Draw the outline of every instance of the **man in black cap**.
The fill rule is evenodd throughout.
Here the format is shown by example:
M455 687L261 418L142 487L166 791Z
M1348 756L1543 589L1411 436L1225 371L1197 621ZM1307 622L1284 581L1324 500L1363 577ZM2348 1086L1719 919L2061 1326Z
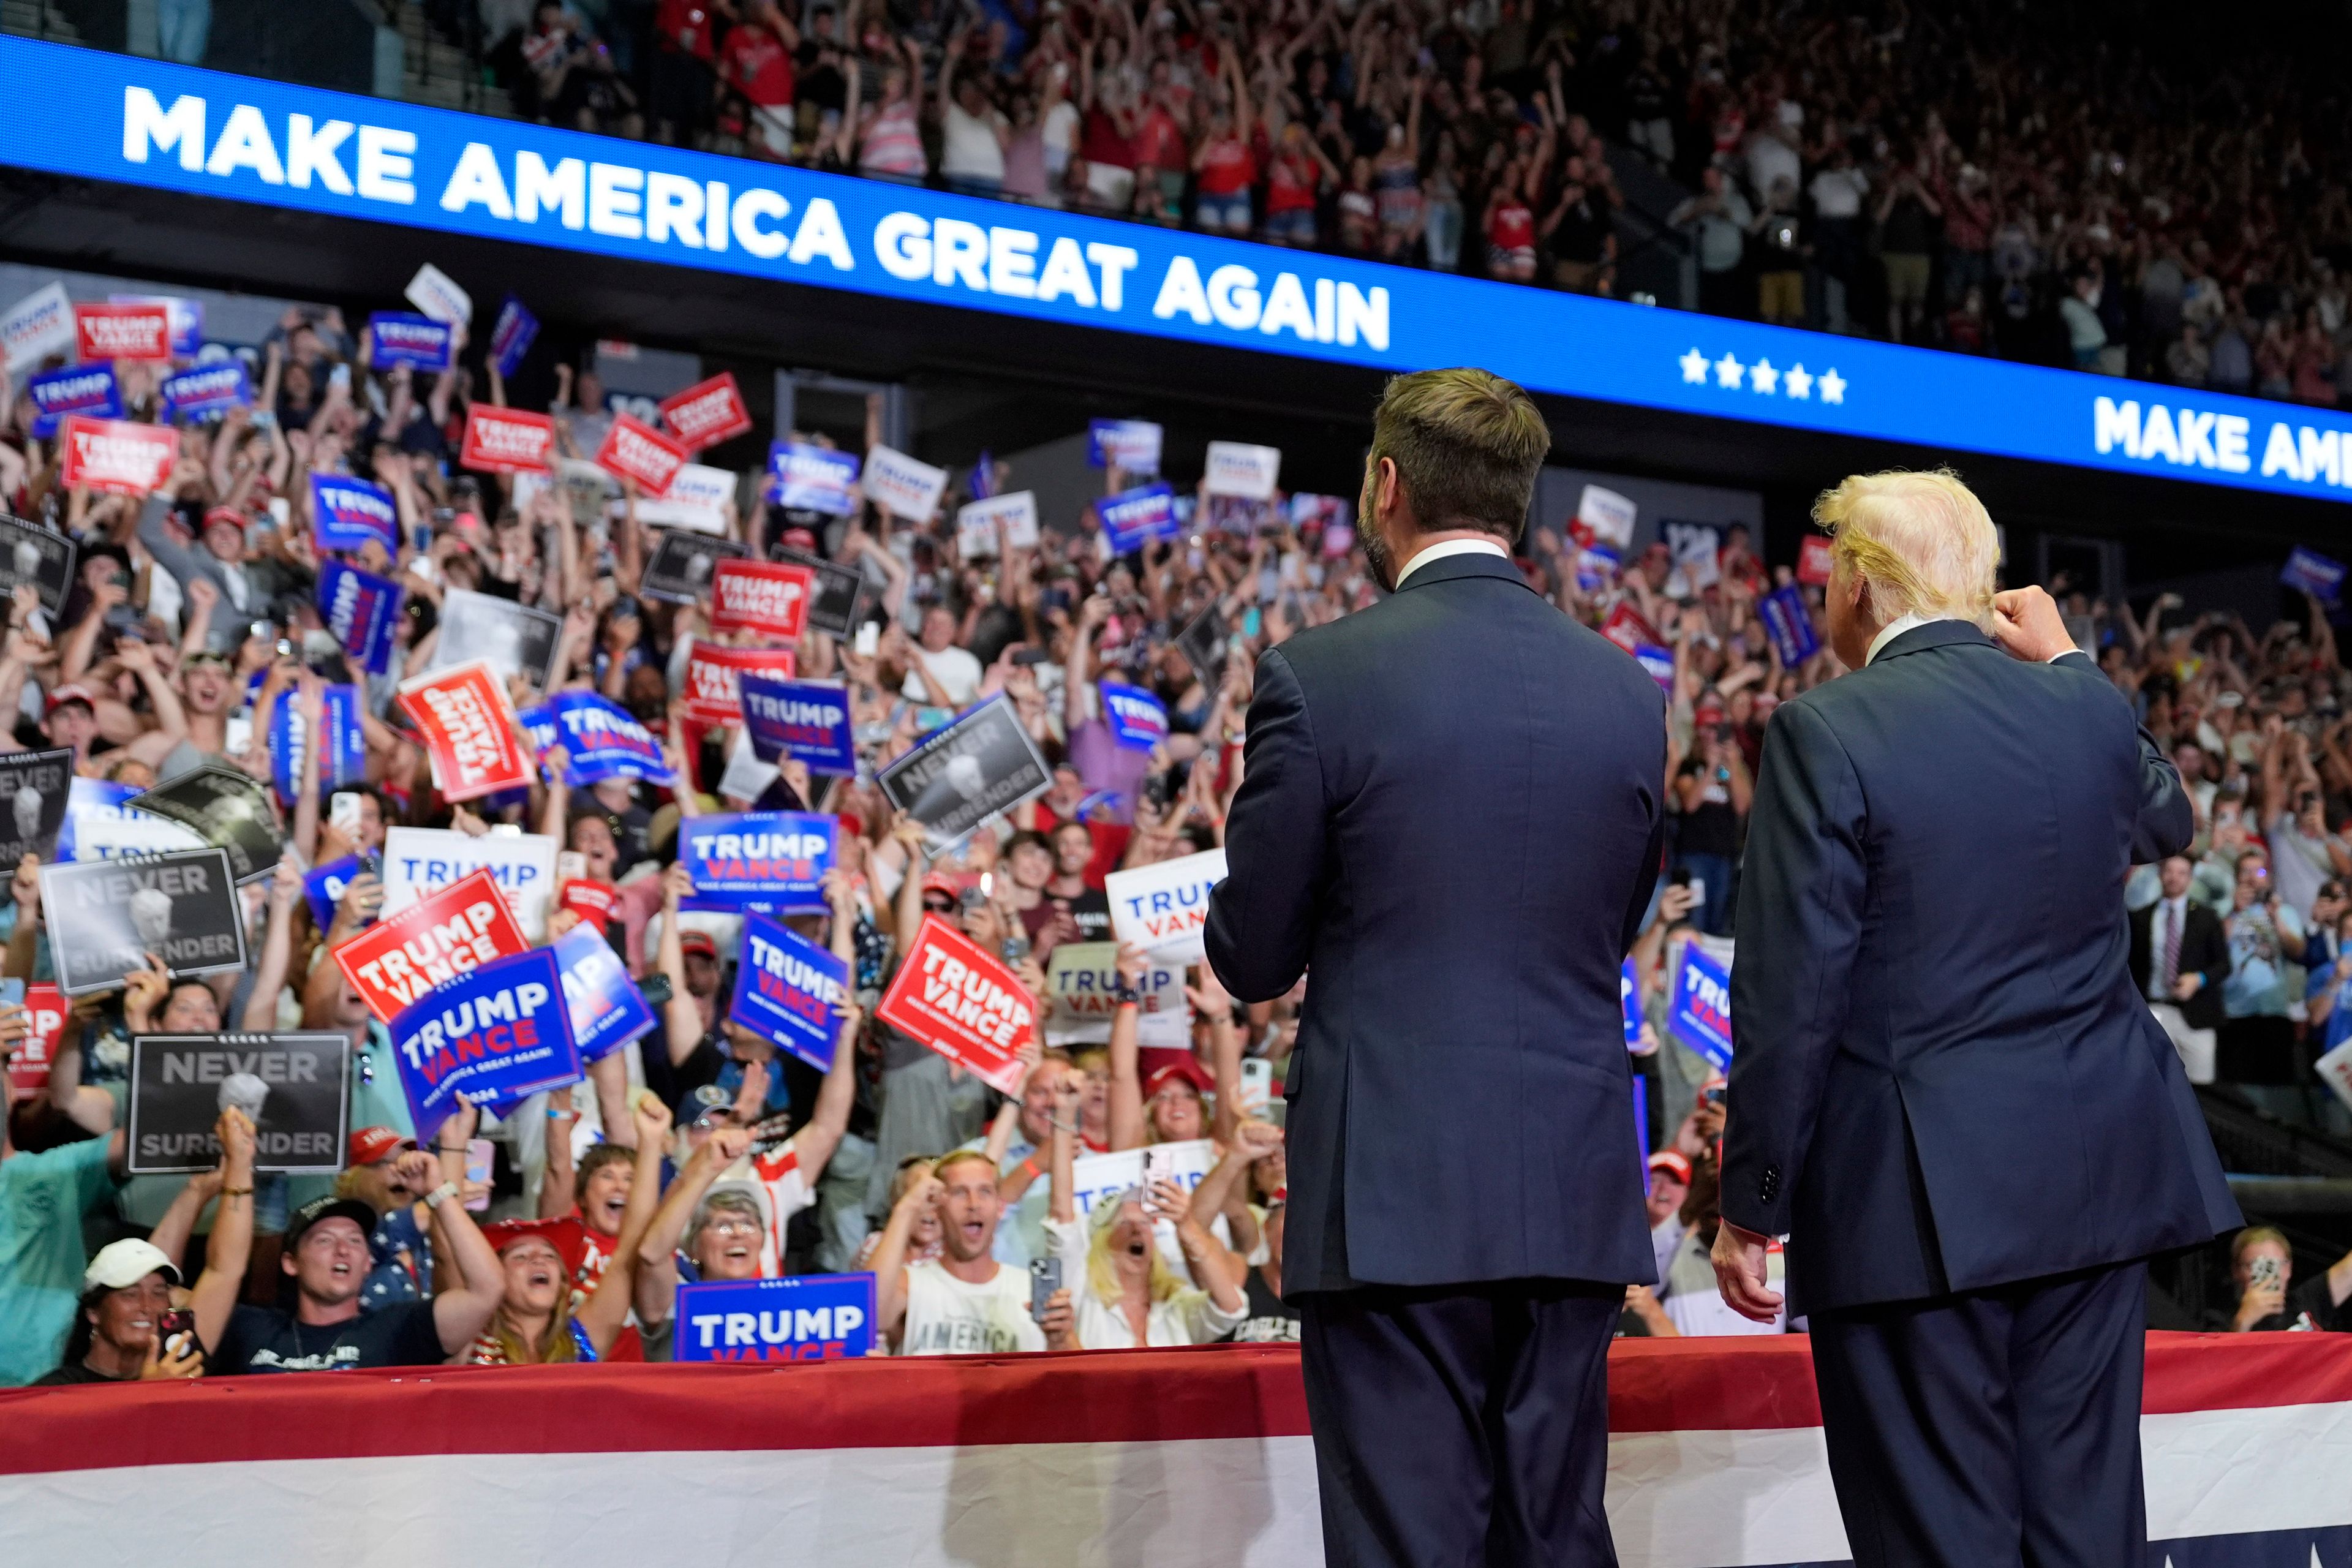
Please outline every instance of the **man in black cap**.
M214 1375L441 1363L468 1345L488 1324L502 1296L503 1281L498 1256L457 1198L465 1173L467 1116L445 1122L436 1141L441 1180L435 1185L436 1154L415 1149L399 1155L398 1179L408 1190L423 1192L457 1278L431 1300L394 1303L362 1314L361 1299L372 1263L368 1238L379 1217L370 1205L355 1198L327 1196L302 1205L289 1219L279 1267L292 1284L293 1310L238 1305L209 1358ZM241 1205L222 1223L250 1231L251 1207Z

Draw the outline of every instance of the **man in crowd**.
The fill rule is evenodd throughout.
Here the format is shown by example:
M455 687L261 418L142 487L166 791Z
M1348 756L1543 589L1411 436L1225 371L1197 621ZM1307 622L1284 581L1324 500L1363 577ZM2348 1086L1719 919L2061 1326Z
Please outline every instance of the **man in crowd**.
M872 1262L877 1284L877 1329L895 1341L899 1355L959 1354L1076 1349L1068 1288L1053 1292L1041 1311L1034 1311L1029 1274L1001 1263L992 1253L1002 1208L995 1166L983 1152L959 1152L944 1157L895 1205ZM909 1237L919 1216L934 1211L942 1220L942 1256L911 1264L907 1259Z
M2179 1053L2190 1083L2210 1083L2214 1080L2218 1032L2223 1016L2222 984L2230 975L2231 961L2221 922L2213 910L2190 900L2193 863L2184 855L2168 856L2159 866L2161 897L2156 904L2130 912L2130 965L2136 986Z

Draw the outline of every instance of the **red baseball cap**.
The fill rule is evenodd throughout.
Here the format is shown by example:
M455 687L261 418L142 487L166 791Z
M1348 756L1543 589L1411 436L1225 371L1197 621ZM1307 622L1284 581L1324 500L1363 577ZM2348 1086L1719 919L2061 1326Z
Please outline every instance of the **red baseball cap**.
M53 714L61 707L68 703L78 701L94 710L95 703L93 695L88 687L77 683L68 683L58 687L50 692L45 701L43 712L45 718Z
M415 1142L389 1126L377 1125L352 1131L348 1139L348 1164L353 1166L373 1165L394 1153L417 1147Z
M684 930L680 934L682 952L699 953L715 961L719 955L715 938L708 931L698 930Z
M1204 1095L1213 1091L1214 1079L1193 1058L1188 1056L1161 1066L1148 1076L1143 1086L1143 1095L1147 1100L1155 1097L1172 1084L1180 1081L1187 1083Z
M1677 1152L1666 1150L1651 1154L1648 1163L1648 1170L1662 1173L1685 1186L1690 1185L1694 1178L1693 1167L1688 1160Z

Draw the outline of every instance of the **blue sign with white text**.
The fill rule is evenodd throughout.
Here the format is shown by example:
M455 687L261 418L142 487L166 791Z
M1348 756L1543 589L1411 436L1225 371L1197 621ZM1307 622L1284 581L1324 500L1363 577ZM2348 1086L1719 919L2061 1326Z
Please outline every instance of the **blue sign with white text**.
M1096 503L1103 531L1114 556L1129 554L1159 539L1172 537L1180 529L1172 501L1172 488L1165 482L1157 482L1106 498Z
M476 1105L497 1110L538 1092L578 1081L583 1075L582 1060L572 1037L556 954L551 949L540 948L491 962L441 984L398 1014L390 1026L395 1061L419 1142L428 1141L457 1107L461 1091Z
M96 418L118 419L122 414L119 385L111 364L84 364L65 367L32 376L26 385L37 411L30 433L37 439L54 439L63 417L75 415Z
M332 926L336 911L351 882L360 873L360 861L357 856L347 856L316 868L305 875L304 890L318 930L323 933Z
M1721 1071L1727 1071L1734 1052L1727 968L1717 963L1694 942L1685 944L1669 994L1668 1027L1677 1038Z
M560 691L536 712L542 712L557 725L555 739L570 753L566 782L575 787L610 778L641 778L666 787L674 778L659 741L642 724L617 705L593 692L572 689Z
M252 391L247 373L242 363L233 359L199 366L165 379L161 384L165 421L182 418L209 419L220 416L231 409L252 405Z
M396 582L359 570L334 560L321 561L318 587L318 606L327 627L352 659L373 675L389 672L395 652L396 634L406 591Z
M502 377L511 378L538 334L540 324L534 315L514 296L507 295L496 320L488 343L489 358Z
M1650 644L1637 644L1633 655L1670 699L1673 695L1675 673L1675 655L1671 649Z
M0 38L0 79L39 83L43 111L14 122L0 158L30 170L454 234L1394 372L1475 363L1539 392L1806 430L2341 500L2352 500L2352 416L2342 412L1734 321L1013 204L229 74L11 36Z
M821 910L829 908L823 886L824 876L835 863L837 819L828 815L782 812L702 815L681 821L677 860L691 875L696 891L681 907L707 910L779 912Z
M677 1362L789 1362L870 1356L875 1347L875 1278L869 1273L680 1284L676 1296L674 1356Z
M314 531L318 545L326 550L356 552L373 540L395 556L399 547L398 511L392 493L382 486L352 477L315 472L310 477Z
M2281 574L2281 584L2309 595L2325 605L2335 606L2339 601L2346 572L2345 564L2301 546L2294 549Z
M858 484L861 464L857 455L806 443L778 442L772 444L769 463L769 499L782 508L844 516L855 514L860 503Z
M365 777L365 752L362 701L356 686L338 683L322 689L320 732L325 743L317 782L322 795ZM280 801L290 806L298 798L308 742L308 727L299 717L295 691L282 690L276 700L269 731L273 783Z
M367 325L372 369L381 372L404 366L412 370L437 373L450 368L453 353L453 334L449 325L421 314L404 312L376 312L371 316Z
M1149 752L1166 740L1170 730L1166 707L1154 694L1143 689L1105 679L1098 686L1106 721L1119 746Z
M772 763L787 755L801 761L814 773L853 776L856 773L856 756L847 694L844 687L827 682L778 679L744 671L738 679L746 730L757 757Z
M754 1032L822 1072L832 1066L841 1021L835 1009L849 994L850 967L833 953L808 942L777 921L754 913L745 918L735 992L730 1012L731 1021Z
M559 965L572 1033L583 1063L593 1063L654 1031L656 1018L625 964L601 934L585 922L571 929L551 945Z
M1795 669L1819 653L1822 647L1801 587L1790 584L1760 597L1756 606L1783 668Z
M1621 971L1621 1001L1625 1044L1630 1052L1639 1046L1643 1017L1640 999L1640 991L1633 961L1629 958L1623 961Z

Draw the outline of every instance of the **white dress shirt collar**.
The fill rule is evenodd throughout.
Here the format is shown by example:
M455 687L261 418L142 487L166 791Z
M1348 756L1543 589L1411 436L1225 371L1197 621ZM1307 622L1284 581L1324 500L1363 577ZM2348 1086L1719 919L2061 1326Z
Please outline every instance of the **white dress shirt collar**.
M1475 552L1510 559L1508 551L1498 542L1491 538L1475 538L1444 541L1426 547L1412 557L1397 574L1397 585L1400 589L1412 574L1423 567L1447 557Z
M1929 618L1912 613L1906 613L1886 626L1872 640L1865 657L1865 667L1874 661L1884 648L1895 638L1919 626L1931 624Z

